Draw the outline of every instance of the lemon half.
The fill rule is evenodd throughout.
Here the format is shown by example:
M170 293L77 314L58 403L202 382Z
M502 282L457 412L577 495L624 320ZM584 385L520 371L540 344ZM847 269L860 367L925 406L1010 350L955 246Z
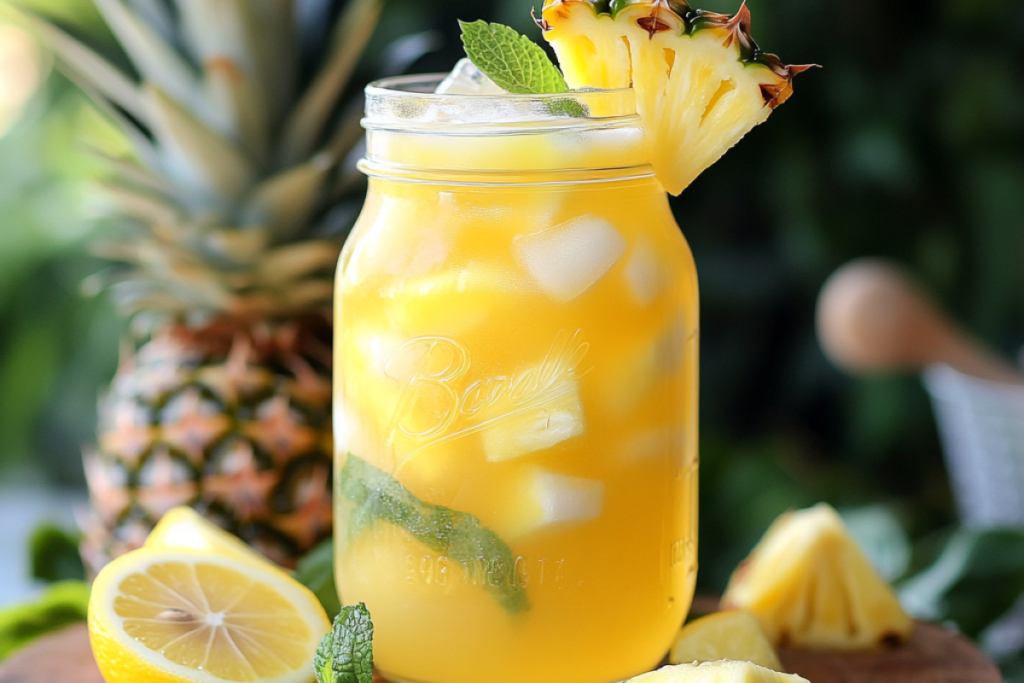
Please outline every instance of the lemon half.
M331 628L322 606L308 589L262 560L183 549L148 547L126 554L106 566L95 579L89 606L89 630L93 653L106 683L221 683L225 681L263 683L308 683L313 680L312 661L320 638Z

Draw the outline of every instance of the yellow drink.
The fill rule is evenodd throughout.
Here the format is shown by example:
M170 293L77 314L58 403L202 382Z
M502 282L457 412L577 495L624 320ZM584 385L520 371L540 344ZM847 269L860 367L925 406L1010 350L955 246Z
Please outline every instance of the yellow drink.
M547 113L543 98L513 98L513 112L473 104L465 95L458 123L437 121L455 96L416 96L371 89L368 107L370 189L364 209L339 261L335 318L336 567L344 602L365 601L374 618L376 665L390 679L428 683L611 683L652 668L663 657L691 602L696 566L698 308L695 271L688 248L673 220L664 193L645 163L629 91L581 95L591 116L579 119Z

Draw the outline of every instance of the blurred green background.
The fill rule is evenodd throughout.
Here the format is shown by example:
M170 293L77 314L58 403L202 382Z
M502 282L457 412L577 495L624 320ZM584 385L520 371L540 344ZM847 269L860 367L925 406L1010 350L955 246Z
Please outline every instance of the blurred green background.
M824 500L851 511L850 517L878 541L878 558L892 557L890 579L913 574L960 540L963 572L932 600L936 618L950 618L977 636L1024 590L1024 559L1010 559L991 572L992 557L1013 558L1024 542L1016 531L995 538L959 531L931 408L918 376L858 379L845 376L827 362L814 339L814 301L826 276L849 259L866 255L891 257L906 265L959 322L1009 358L1024 341L1024 163L1024 4L1018 0L910 0L905 2L818 0L749 0L755 38L789 62L824 65L796 79L796 96L673 202L677 218L693 248L702 284L700 587L720 592L729 573L778 513ZM88 182L100 171L84 150L91 144L118 145L115 135L75 88L53 70L46 53L0 24L0 494L15 481L42 481L60 487L82 487L79 448L93 438L96 393L113 374L123 324L104 298L81 295L80 281L102 265L87 253L90 236L103 227L102 206ZM441 48L416 62L415 71L447 71L461 54L456 18L507 22L539 41L530 17L531 0L391 0L374 44L383 45L399 36L434 28L443 38ZM32 0L86 30L103 32L89 0ZM965 618L950 594L982 590L995 595L981 612ZM736 0L705 0L705 8L733 13ZM379 68L380 51L369 49L363 73ZM1004 656L1008 678L1016 680L1015 649Z

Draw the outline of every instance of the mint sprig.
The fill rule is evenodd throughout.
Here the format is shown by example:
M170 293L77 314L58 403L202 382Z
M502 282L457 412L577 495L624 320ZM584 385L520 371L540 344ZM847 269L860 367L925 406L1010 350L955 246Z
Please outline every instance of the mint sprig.
M482 566L490 573L482 583L509 615L527 612L531 607L524 586L517 581L514 574L515 558L509 546L493 531L482 526L478 518L468 513L421 501L392 476L349 452L338 475L337 494L349 506L346 534L339 539L343 543L353 541L358 535L378 521L386 522L402 528L430 549L460 563L468 573Z
M356 605L343 607L334 620L331 631L321 640L314 657L314 673L318 683L372 683L373 675L373 653L372 649L373 627L369 612L364 603L360 602Z
M569 89L559 69L554 65L541 47L514 29L505 25L478 20L473 22L459 21L466 53L475 66L501 88L513 94L545 94L565 92Z

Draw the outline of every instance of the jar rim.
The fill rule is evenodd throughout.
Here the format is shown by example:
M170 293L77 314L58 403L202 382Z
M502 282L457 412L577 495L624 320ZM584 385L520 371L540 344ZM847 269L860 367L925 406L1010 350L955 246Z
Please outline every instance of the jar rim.
M426 129L441 133L444 129L487 128L510 126L517 128L530 127L553 128L619 124L624 125L639 125L633 88L601 89L588 89L546 94L440 94L433 92L447 74L434 73L390 77L372 82L366 88L366 115L361 122L367 130L378 129L403 130Z

